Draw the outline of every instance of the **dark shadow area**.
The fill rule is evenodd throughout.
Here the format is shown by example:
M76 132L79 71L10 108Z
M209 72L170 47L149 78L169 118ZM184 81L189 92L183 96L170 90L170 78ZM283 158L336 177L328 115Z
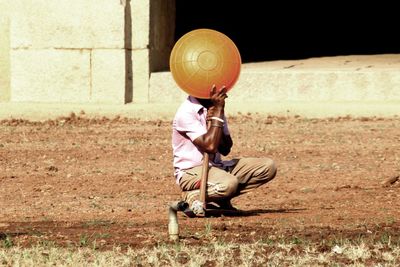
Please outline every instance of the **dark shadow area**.
M133 71L132 66L132 21L131 0L125 0L124 17L124 37L125 59L125 103L130 103L133 99L133 86L132 75Z
M299 209L265 209L243 210L226 210L210 209L206 210L206 216L204 217L219 217L223 216L228 217L243 217L256 216L260 214L273 213L298 213L298 212L306 210L307 209L301 208L297 208Z
M400 17L397 13L397 8L385 2L364 3L357 5L347 4L334 1L315 3L317 2L273 1L209 1L192 1L176 0L176 22L175 41L189 31L200 28L210 28L223 32L233 40L240 50L243 62L249 62L291 59L301 59L313 57L345 55L362 55L396 53L400 53L400 42L397 36L397 29L400 24Z
M27 232L11 232L7 233L5 232L0 232L0 241L3 240L5 240L10 237L15 237L20 236L27 235Z

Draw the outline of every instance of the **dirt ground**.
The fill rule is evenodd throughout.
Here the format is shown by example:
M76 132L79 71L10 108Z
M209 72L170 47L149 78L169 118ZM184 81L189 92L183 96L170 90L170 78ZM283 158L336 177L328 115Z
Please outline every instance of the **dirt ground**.
M142 121L118 117L112 118L89 118L83 113L42 122L31 122L23 120L5 120L0 122L0 239L12 238L14 242L23 246L50 242L63 246L84 246L90 244L104 249L111 248L116 245L133 247L152 246L169 242L167 228L168 224L167 207L169 203L180 198L180 192L172 176L171 121ZM229 157L272 157L278 165L278 174L274 180L252 192L234 199L233 204L245 212L242 216L188 219L179 213L181 241L187 244L196 244L218 240L241 242L252 242L262 239L292 238L316 240L344 238L400 238L400 182L394 179L392 183L382 184L385 180L400 175L400 118L359 118L343 117L327 119L307 119L300 117L276 117L253 114L242 114L234 117L228 117L234 143L233 151Z

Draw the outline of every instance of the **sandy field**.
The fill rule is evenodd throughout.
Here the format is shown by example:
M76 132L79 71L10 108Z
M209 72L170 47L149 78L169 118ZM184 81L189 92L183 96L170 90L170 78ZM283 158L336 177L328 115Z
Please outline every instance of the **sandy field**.
M116 116L112 118L90 118L83 112L55 119L36 122L18 119L0 121L0 238L12 237L15 243L24 246L50 241L61 246L78 245L83 242L96 241L99 248L106 249L116 245L134 247L152 246L169 242L167 207L173 201L180 199L180 191L173 179L171 139L171 122L167 120L144 121ZM234 143L232 153L226 158L243 157L272 157L278 165L278 176L265 186L234 199L233 204L245 212L241 215L190 219L178 214L182 243L187 244L198 244L211 241L200 236L206 230L215 238L242 243L263 239L286 238L305 238L311 240L366 237L379 239L384 235L399 239L400 227L400 183L396 178L400 173L400 121L398 117L388 118L366 117L342 117L319 119L307 119L299 116L287 117L266 116L248 113L228 117Z

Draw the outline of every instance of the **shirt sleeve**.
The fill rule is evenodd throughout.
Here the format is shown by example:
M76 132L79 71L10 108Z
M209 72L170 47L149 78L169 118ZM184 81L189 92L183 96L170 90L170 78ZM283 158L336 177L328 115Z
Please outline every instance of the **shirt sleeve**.
M199 114L192 112L183 112L178 115L176 119L176 130L182 133L186 134L186 136L188 136L191 141L193 141L200 136L206 134L207 132L206 126L203 125L200 118Z

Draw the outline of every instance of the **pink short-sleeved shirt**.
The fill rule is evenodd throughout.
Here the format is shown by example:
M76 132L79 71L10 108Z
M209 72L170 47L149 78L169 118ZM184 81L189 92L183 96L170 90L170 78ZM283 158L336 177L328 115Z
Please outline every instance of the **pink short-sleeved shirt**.
M197 99L191 96L189 96L181 105L177 111L173 121L172 143L173 151L173 161L175 172L176 181L179 185L179 180L182 176L185 169L189 169L201 165L203 158L203 152L192 142L197 138L207 133L207 122L206 124L207 109L201 105ZM218 166L222 165L220 153L216 153L215 157L209 162L213 165ZM225 135L229 135L228 125L225 116L224 119L225 121L223 130Z

